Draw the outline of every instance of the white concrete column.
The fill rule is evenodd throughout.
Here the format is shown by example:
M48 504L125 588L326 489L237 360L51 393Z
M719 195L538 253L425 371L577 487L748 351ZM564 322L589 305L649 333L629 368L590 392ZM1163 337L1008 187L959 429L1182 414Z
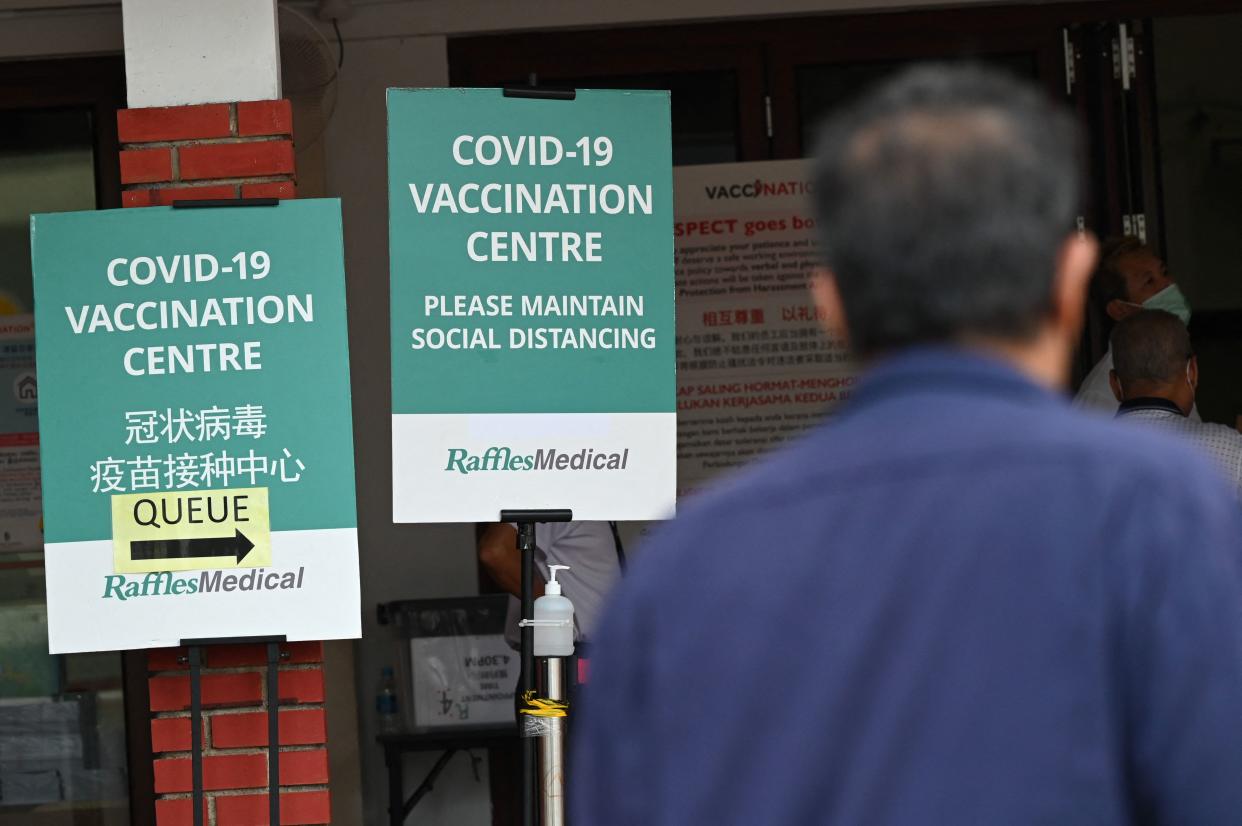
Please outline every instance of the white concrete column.
M141 108L258 100L281 99L276 0L122 0L125 59L129 108Z

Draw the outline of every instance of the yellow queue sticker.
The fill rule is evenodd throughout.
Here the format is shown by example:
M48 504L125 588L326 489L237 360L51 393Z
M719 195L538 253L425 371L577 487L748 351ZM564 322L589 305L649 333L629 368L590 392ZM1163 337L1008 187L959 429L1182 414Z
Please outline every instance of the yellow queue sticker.
M271 562L270 524L268 487L196 491L171 491L116 495L111 498L115 572L130 573L269 566Z

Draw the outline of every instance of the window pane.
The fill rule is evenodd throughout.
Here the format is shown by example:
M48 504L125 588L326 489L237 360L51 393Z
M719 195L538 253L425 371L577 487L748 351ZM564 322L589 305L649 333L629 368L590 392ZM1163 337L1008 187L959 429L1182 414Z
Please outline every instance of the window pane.
M1242 309L1242 278L1238 278L1237 232L1242 223L1242 121L1242 55L1235 46L1242 35L1242 14L1201 17L1156 19L1154 25L1157 109L1167 260L1197 311Z
M1153 23L1156 105L1163 224L1166 258L1170 271L1185 292L1194 311L1189 329L1201 369L1196 401L1203 420L1234 425L1242 411L1242 383L1237 380L1242 357L1242 283L1238 270L1237 236L1242 220L1242 91L1237 80L1242 69L1242 55L1236 45L1242 34L1242 14L1156 19Z
M87 110L35 111L0 111L0 194L0 262L0 314L32 312L32 287L30 266L29 217L31 213L95 209L96 203L92 122Z
M732 70L616 75L588 77L539 77L540 84L578 88L615 89L668 89L671 94L671 112L674 165L725 163L737 161L740 157L739 142L737 76Z
M845 103L886 77L910 65L911 61L876 61L868 62L799 66L796 70L796 83L803 152L807 156L813 151L816 129L820 119L835 108ZM1037 76L1037 66L1034 54L1017 54L1013 55L991 55L978 59L992 66L1003 68L1021 77L1034 80Z
M32 469L13 459L9 436L38 427L29 417L10 420L7 409L0 411L0 826L121 826L129 823L126 743L120 655L114 652L56 657L47 654L47 610L41 543L22 523L32 518L13 502L25 483L13 476ZM0 112L0 253L0 316L32 311L28 216L35 212L93 209L96 204L91 117L87 110ZM28 503L36 521L38 501Z

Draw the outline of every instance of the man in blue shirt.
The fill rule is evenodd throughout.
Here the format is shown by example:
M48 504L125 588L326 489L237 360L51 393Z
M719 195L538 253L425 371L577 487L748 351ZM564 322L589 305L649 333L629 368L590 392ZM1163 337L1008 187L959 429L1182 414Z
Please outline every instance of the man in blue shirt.
M1242 517L1219 475L1177 442L1073 411L1063 395L1097 245L1071 231L1079 199L1076 136L1070 119L1031 88L981 69L940 67L907 72L829 122L819 146L816 192L826 265L814 288L822 311L846 330L867 371L855 396L834 420L692 503L654 539L615 593L596 634L592 682L578 718L570 803L578 826L869 826L1242 824Z

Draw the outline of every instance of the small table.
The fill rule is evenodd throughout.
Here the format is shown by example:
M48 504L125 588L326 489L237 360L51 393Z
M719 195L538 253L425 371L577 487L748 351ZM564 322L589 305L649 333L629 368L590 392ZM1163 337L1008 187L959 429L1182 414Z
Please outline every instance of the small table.
M388 775L389 826L402 826L412 811L426 794L431 791L436 780L457 751L498 746L514 741L518 738L518 728L514 725L502 727L464 727L457 729L440 729L432 731L413 731L379 736L377 740L383 748ZM409 798L405 797L403 779L403 756L409 752L438 751L443 752L439 758Z

